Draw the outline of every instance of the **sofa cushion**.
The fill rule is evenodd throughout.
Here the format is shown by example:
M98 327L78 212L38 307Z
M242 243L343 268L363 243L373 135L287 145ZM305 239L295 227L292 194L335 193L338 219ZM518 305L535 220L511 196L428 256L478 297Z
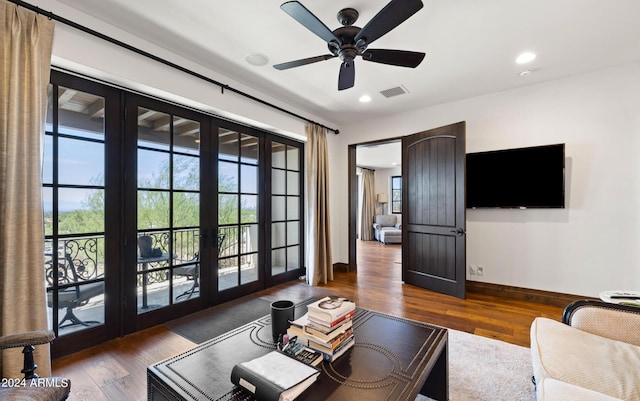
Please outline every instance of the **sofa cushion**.
M609 339L586 332L550 319L540 317L535 319L531 327L531 348L534 373L537 382L551 378L613 397L625 400L640 399L640 347L619 341Z
M537 401L624 401L617 398L611 397L604 394L587 389L574 385L550 378L546 378L536 385L536 391Z
M397 222L397 219L395 215L376 215L375 218L375 223L382 227L394 227Z

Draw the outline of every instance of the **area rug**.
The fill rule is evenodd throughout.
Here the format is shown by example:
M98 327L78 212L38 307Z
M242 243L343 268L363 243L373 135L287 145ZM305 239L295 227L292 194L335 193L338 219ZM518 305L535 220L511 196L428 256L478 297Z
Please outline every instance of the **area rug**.
M455 330L449 329L449 401L535 401L534 387L531 381L532 371L530 348L523 347ZM426 397L419 396L416 401L430 400Z
M270 301L259 298L240 298L242 299L229 302L196 312L191 314L168 322L164 325L172 331L193 342L199 344L268 314L270 310Z
M165 326L172 331L193 342L199 344L218 336L243 325L265 316L269 314L271 301L260 298L248 297L244 297L226 303L202 310L186 316L165 323ZM307 311L305 305L318 299L316 298L310 298L296 304L295 313L296 318L301 316Z
M529 348L519 346L455 330L449 329L448 333L449 345L449 401L535 401L535 395L531 381L532 371L530 352ZM196 343L201 343L233 329L269 314L270 301L259 298L245 298L219 305L166 323L167 328ZM317 298L311 298L296 305L296 317L306 312L306 307L301 307ZM419 396L415 401L429 401L427 397Z

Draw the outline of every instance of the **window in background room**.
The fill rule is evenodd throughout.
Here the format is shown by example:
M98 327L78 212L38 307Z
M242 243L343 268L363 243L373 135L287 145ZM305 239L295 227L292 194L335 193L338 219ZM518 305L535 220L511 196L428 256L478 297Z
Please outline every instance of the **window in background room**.
M391 176L391 212L394 214L402 214L402 176Z

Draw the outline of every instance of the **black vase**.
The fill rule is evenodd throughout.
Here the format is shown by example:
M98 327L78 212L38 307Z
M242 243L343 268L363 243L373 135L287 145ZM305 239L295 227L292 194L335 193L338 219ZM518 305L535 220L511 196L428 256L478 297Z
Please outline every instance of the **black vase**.
M286 300L279 300L271 303L271 321L273 341L276 343L281 335L286 334L289 327L289 322L294 320L295 305L292 301Z

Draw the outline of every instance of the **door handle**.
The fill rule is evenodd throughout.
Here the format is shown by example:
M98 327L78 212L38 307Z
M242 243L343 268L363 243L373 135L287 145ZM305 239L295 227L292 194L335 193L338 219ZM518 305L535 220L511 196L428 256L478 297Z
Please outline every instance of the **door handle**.
M451 233L455 233L456 235L461 236L466 233L465 232L462 228L461 228L459 228L455 230L450 230Z
M199 239L200 239L202 248L207 248L208 246L208 234L207 229L202 229L201 232L202 233L198 235Z

